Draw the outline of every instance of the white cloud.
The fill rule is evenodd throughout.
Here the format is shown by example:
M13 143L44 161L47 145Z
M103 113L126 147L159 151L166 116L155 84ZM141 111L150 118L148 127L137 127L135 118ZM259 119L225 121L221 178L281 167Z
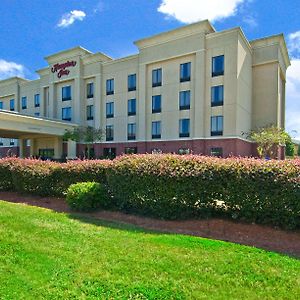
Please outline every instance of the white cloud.
M291 64L287 71L286 99L286 130L290 133L292 133L292 136L300 140L300 58L296 59L292 59ZM291 132L295 130L296 132Z
M247 0L196 0L163 0L159 6L158 11L170 17L174 18L183 23L191 23L206 19L209 19L210 21L214 21L226 18L235 15L238 6Z
M23 65L18 64L14 62L10 62L2 59L0 59L0 80L16 76L20 77L24 77L25 69Z
M73 24L76 20L81 21L86 17L86 13L83 11L78 10L74 10L70 12L63 15L61 19L57 25L58 27L62 27L64 28L69 26Z
M292 33L288 35L288 47L291 54L294 57L300 56L300 31L299 31Z

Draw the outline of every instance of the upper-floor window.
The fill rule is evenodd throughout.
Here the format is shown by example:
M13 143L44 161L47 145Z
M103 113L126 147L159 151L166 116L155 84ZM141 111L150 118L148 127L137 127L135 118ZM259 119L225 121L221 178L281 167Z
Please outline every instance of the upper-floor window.
M106 82L106 93L107 95L111 95L114 94L114 79L108 79Z
M211 106L219 106L223 105L224 95L224 89L223 85L219 85L221 86L215 86L211 88Z
M87 86L87 98L93 98L94 94L94 85L91 81L91 83L88 83Z
M191 63L189 62L187 63L181 64L180 67L180 82L183 82L190 81L191 77Z
M3 107L3 103L4 102L0 101L0 109L3 109L4 105Z
M108 102L110 103L106 103L106 118L113 118L114 116L114 102Z
M66 107L62 108L62 120L69 121L73 120L72 119L72 112L71 107Z
M15 110L15 106L14 99L11 99L10 102L10 111L14 111Z
M128 124L128 140L135 140L136 138L136 123L132 123Z
M181 91L179 94L179 106L180 110L185 110L190 109L190 91L188 90L186 91Z
M106 141L113 141L114 137L114 126L112 125L106 125Z
M62 101L67 101L72 99L71 90L71 86L65 86L63 87L62 88Z
M152 96L152 113L160 113L161 111L161 95L154 95L156 96Z
M128 91L135 91L136 89L136 74L130 74L132 75L128 75Z
M23 109L27 109L27 97L25 96L21 98L22 108Z
M212 58L212 77L220 76L224 75L224 55L220 55L222 56L217 56Z
M189 137L190 135L190 119L180 119L179 122L179 137Z
M35 94L34 97L34 106L36 107L40 107L40 94Z
M223 116L212 116L211 119L211 136L218 136L223 135Z
M92 105L88 105L87 108L87 120L93 120L94 116L94 106Z
M136 99L129 99L128 102L128 116L136 115Z
M152 139L156 139L161 138L161 121L156 121L152 122Z
M156 69L152 70L152 87L154 87L161 86L162 84L162 69L160 68L161 69Z

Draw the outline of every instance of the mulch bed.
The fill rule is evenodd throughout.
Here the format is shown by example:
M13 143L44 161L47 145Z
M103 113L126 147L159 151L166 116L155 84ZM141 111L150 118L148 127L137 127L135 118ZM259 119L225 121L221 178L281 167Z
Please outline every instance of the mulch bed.
M267 250L283 253L300 258L300 231L286 231L270 227L253 224L248 224L221 219L199 220L177 221L165 221L125 214L120 212L101 211L93 213L85 213L80 215L91 217L102 220L112 221L135 225L146 229L155 230L162 232L183 234L221 240L261 248ZM23 203L28 205L37 206L53 210L59 212L72 213L63 199L57 198L50 198L31 196L26 196L15 193L0 192L0 199L6 201L17 203Z

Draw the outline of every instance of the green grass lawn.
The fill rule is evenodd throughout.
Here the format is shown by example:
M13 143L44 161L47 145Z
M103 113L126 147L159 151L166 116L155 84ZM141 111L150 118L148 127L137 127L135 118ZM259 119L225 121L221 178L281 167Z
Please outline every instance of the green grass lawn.
M163 234L141 230L135 227L106 222L102 222L53 212L48 210L0 201L0 299L153 299L300 299L300 261L289 257L249 247L218 241L172 234Z

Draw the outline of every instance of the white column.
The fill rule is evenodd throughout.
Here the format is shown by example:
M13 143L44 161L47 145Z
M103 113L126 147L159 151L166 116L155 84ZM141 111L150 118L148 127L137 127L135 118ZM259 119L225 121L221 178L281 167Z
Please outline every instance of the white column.
M19 156L20 158L24 158L25 156L26 151L25 148L25 144L26 140L19 138Z
M71 140L68 140L67 149L68 147L67 154L67 159L75 159L76 157L76 142Z
M60 159L62 158L63 150L63 141L62 137L56 137L54 140L54 159Z
M30 139L30 157L35 156L36 154L36 148L35 150L36 146L36 142L35 139Z

